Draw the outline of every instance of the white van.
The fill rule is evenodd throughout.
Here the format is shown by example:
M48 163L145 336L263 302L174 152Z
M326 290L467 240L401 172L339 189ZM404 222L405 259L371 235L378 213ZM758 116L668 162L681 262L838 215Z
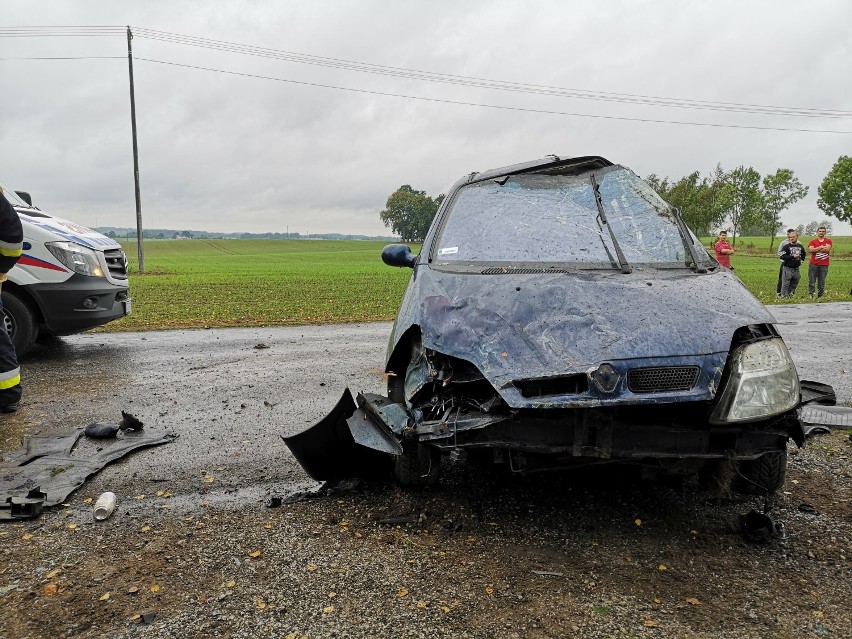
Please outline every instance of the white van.
M20 358L38 337L69 335L91 329L131 313L131 300L128 294L127 258L117 241L90 229L47 214L33 206L29 194L5 189L1 191L18 213L23 229L23 254L2 285L2 302L5 313L4 322Z

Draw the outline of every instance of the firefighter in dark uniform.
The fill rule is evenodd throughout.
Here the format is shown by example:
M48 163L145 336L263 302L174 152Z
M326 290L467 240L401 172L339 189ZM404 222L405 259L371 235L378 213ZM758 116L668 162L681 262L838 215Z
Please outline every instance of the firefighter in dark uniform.
M23 232L20 220L15 210L6 199L0 187L0 288L7 277L8 271L12 269L22 253ZM21 397L20 371L14 347L4 325L0 330L0 413L10 413L16 411ZM0 301L0 318L3 317L2 301Z

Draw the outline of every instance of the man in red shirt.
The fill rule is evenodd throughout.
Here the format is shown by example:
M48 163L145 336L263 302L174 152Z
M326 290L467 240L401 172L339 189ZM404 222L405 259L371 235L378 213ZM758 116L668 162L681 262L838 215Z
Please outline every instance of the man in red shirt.
M810 255L810 259L808 273L809 295L812 298L815 292L815 288L818 288L818 298L822 297L824 293L825 281L828 271L831 250L833 245L831 239L826 237L826 227L819 227L817 231L817 237L810 241L806 250Z
M728 269L732 269L730 262L730 255L736 253L731 244L727 242L727 231L724 230L719 233L718 240L715 244L715 256L718 263Z

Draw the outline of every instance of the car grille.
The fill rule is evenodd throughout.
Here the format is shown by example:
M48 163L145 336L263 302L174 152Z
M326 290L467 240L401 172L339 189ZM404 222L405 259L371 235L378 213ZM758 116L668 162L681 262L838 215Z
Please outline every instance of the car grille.
M104 254L111 277L115 279L127 279L127 263L125 253L119 249L104 250Z
M627 372L627 381L629 390L634 393L645 393L665 391L685 391L691 389L696 383L700 369L696 366L683 366L681 367L662 367L633 369Z

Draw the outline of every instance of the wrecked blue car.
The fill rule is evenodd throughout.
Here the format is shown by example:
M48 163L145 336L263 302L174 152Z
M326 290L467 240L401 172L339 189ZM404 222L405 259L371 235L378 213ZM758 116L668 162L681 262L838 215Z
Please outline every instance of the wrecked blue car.
M783 486L788 438L802 445L805 439L796 411L802 396L797 371L769 313L732 272L719 265L682 221L678 212L629 169L599 157L549 158L467 175L449 191L417 256L404 245L389 245L381 255L386 264L414 270L390 337L387 359L388 396L344 393L335 410L318 425L285 440L306 471L318 480L379 473L387 461L402 484L425 484L437 480L443 455L455 461L476 458L507 465L513 471L524 472L606 462L625 462L675 474L728 473L743 490L771 493Z

